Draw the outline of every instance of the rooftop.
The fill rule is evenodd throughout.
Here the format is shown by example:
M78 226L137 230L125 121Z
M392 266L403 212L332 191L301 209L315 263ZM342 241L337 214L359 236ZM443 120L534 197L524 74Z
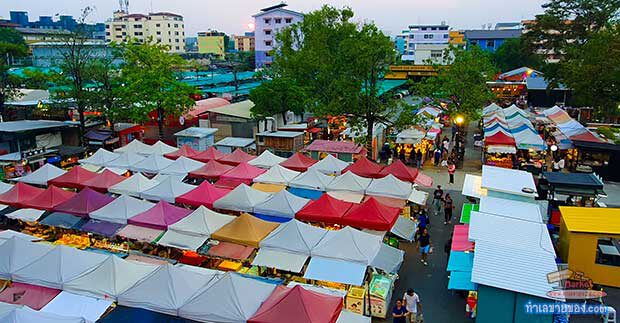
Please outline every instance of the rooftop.
M269 131L263 131L265 132L257 133L257 136L270 137L290 138L294 138L300 136L304 136L303 132L283 131L277 131L273 132Z
M573 207L561 206L560 211L562 216L562 220L565 224L568 230L572 232L592 233L611 234L616 234L620 235L620 208L613 208Z
M353 142L345 141L315 140L309 145L304 149L307 151L331 152L338 153L344 153L357 154L362 152L363 146L360 145Z
M191 127L178 132L174 134L175 136L194 137L199 138L203 138L213 134L219 130L216 128Z
M537 195L536 186L532 174L524 171L508 169L484 165L482 171L482 182L481 187L486 189L492 191L528 197L536 197Z
M504 30L465 30L465 39L498 39L519 38L521 35L521 29L508 29Z
M69 126L64 122L60 121L42 120L19 120L21 121L16 121L0 122L0 132L9 133L17 133L45 129L61 128Z
M246 147L250 146L254 143L254 139L250 138L232 137L227 137L215 143L214 146L219 146L238 147Z
M211 111L209 112L232 116L247 119L251 119L252 117L251 112L251 108L254 107L254 103L250 100L246 100L209 110Z

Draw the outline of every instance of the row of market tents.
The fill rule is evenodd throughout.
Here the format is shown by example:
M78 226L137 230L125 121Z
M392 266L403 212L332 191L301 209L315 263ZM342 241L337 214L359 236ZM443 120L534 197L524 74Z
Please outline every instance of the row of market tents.
M0 303L0 322L94 322L107 312L101 322L121 322L127 319L126 308L136 308L201 322L284 322L294 316L296 322L370 322L369 318L343 311L343 298L320 288L297 285L293 287L281 286L281 281L237 274L184 265L154 265L126 260L114 255L104 255L63 246L54 246L29 241L22 237L13 237L0 243L0 278L12 280L13 285L0 293L0 299L7 294L19 292L22 297L6 301L17 305ZM137 321L142 321L153 316L142 310ZM109 312L113 302L117 302L119 306Z

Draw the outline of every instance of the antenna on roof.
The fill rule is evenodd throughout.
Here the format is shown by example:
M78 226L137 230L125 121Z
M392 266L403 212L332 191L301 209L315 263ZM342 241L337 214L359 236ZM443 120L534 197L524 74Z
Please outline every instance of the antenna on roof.
M129 0L119 0L119 11L128 14L129 12Z

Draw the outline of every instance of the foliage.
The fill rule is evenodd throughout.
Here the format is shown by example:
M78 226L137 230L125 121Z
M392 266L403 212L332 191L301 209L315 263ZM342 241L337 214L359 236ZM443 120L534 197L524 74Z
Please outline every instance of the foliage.
M494 52L492 57L494 64L498 67L500 71L507 71L522 67L529 67L538 70L542 68L542 59L537 55L530 53L527 48L527 45L522 38L514 38L512 39L506 39L502 45Z
M123 60L121 68L121 85L118 95L125 110L121 113L136 122L147 121L149 112L157 111L160 138L164 136L163 129L164 118L168 115L179 116L186 112L194 103L190 96L195 94L195 88L175 79L175 72L184 66L185 62L180 56L167 53L165 46L148 42L140 43L132 41L119 45Z
M427 97L435 101L435 104L445 103L448 114L462 114L469 117L473 120L477 118L481 108L495 97L485 82L492 80L497 71L491 61L490 54L475 46L468 50L455 47L451 47L444 52L444 60L452 60L452 64L448 67L434 66L438 71L438 75L427 79L416 85L415 89L419 95Z
M21 81L23 87L30 89L42 89L46 90L62 82L63 76L59 73L55 71L51 70L46 72L38 69L32 69L26 68L23 72L23 77Z
M192 60L188 60L186 64L186 68L190 71L194 72L195 74L196 79L198 79L200 75L201 72L208 72L210 69L211 60L209 59L190 59Z
M598 129L597 127L597 132L601 135L602 135L606 138L611 140L616 144L620 144L620 129L616 128L606 127L599 127Z
M115 65L115 60L119 54L117 50L113 50L114 54L110 57L105 57L93 59L89 65L89 79L92 85L86 95L87 104L90 108L99 111L110 121L113 127L115 122L128 119L127 109L123 108L123 103L119 96L119 91L121 84L120 72Z
M265 117L281 114L284 118L286 111L291 111L297 114L301 114L305 111L306 103L305 101L306 95L303 88L294 84L293 81L285 78L275 78L271 81L265 82L258 87L252 90L250 94L250 100L255 104L251 111L253 115Z
M27 55L27 48L24 40L20 33L11 28L0 28L0 115L4 118L4 103L15 98L19 95L18 87L20 82L19 78L9 74L10 61L14 58L21 57Z

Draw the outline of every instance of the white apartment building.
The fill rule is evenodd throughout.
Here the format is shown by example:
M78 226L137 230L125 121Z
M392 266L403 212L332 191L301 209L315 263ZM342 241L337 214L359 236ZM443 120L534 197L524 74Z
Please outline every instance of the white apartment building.
M439 25L410 25L407 30L404 30L401 35L395 36L404 40L404 50L401 59L404 61L411 61L417 65L424 65L428 63L427 59L431 59L435 62L441 62L443 55L443 51L449 47L449 26L443 23Z
M165 12L149 13L148 15L140 14L129 14L122 11L116 11L112 19L106 21L106 42L122 42L131 38L135 39L139 42L143 42L150 39L154 42L168 46L171 53L181 53L185 52L185 37L183 16L177 14Z

